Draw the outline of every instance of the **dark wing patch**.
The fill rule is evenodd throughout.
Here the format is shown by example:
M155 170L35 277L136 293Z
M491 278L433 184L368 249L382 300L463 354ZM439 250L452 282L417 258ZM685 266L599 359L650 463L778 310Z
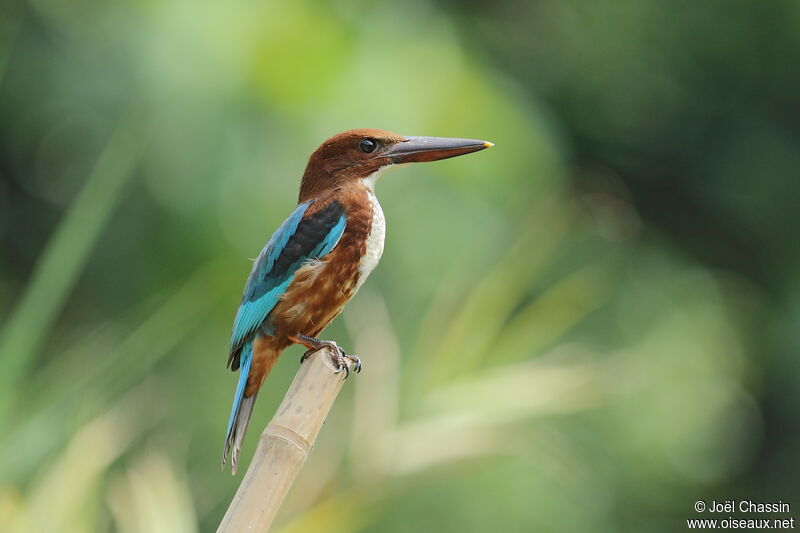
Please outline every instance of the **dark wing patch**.
M278 280L292 274L302 263L326 254L335 246L336 242L329 242L334 235L337 242L341 235L341 231L331 236L331 232L344 217L344 208L337 200L317 212L300 220L294 232L275 260L270 269L263 277L261 283L254 284L244 298L252 300L258 298L271 288L273 280ZM323 254L321 248L325 248L324 244L331 244Z

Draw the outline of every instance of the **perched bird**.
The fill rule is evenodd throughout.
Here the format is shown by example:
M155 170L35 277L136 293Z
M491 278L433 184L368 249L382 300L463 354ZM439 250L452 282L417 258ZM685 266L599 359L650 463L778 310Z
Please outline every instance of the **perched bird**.
M335 342L317 339L321 332L341 311L378 263L384 247L385 218L374 193L375 183L385 170L405 163L433 161L475 152L492 146L489 142L469 139L403 136L375 129L357 129L338 134L324 142L311 156L302 178L297 207L275 232L254 262L233 326L228 363L231 369L240 373L228 426L222 461L223 467L230 452L232 471L236 471L239 453L259 389L282 351L293 343L301 344L308 349L303 359L325 345L331 348L337 369L349 375L348 358L357 372L362 365L357 357L346 354Z

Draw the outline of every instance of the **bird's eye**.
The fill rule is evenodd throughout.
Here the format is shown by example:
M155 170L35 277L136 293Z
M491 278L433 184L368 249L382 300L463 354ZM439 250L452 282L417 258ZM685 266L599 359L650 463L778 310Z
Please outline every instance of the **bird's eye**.
M359 141L359 150L364 153L372 153L376 149L377 145L375 141L371 139L366 138Z

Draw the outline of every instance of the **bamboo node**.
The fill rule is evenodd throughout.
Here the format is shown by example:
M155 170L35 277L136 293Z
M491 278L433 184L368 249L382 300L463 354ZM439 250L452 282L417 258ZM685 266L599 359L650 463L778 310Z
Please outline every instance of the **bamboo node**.
M297 447L306 457L310 452L312 447L311 443L292 429L275 423L269 423L261 435L266 436L272 436L284 440Z

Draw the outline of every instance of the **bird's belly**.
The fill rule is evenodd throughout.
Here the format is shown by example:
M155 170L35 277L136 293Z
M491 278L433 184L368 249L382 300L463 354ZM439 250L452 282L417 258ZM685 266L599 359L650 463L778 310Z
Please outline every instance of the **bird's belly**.
M268 319L279 335L295 335L299 333L315 337L337 316L356 291L359 278L358 270L360 261L358 257L349 258L342 254L332 253L323 260L316 260L298 269L287 290L271 313Z

